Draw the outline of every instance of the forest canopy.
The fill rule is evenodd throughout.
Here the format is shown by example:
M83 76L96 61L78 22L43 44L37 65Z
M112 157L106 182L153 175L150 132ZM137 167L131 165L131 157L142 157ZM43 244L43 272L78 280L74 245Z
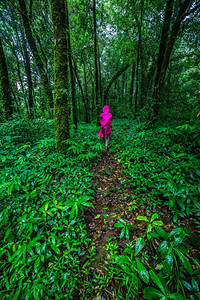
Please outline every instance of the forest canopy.
M145 119L155 118L159 114L164 118L174 117L179 118L196 116L199 110L199 30L200 26L199 22L200 6L198 1L171 1L114 1L93 1L89 0L79 1L65 1L65 15L59 31L63 29L66 33L65 47L55 50L67 55L65 87L62 88L69 107L66 111L67 119L74 119L75 127L78 119L88 122L95 117L95 112L104 104L109 104L116 114L127 115L135 117L139 114ZM54 62L54 46L56 42L54 23L59 21L52 18L55 8L63 2L35 0L33 1L17 0L0 1L0 26L1 44L1 120L13 114L27 115L31 117L48 114L53 107L53 95L56 66ZM7 76L5 69L7 65ZM7 81L2 79L8 77Z

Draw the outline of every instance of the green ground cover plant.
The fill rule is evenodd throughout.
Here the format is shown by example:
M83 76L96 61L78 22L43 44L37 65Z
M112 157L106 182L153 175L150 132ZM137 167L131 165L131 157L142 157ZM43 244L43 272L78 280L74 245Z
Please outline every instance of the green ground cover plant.
M90 181L92 175L88 167L88 153L94 153L94 147L102 148L100 144L90 138L95 136L94 132L82 138L81 126L78 135L76 132L73 144L79 145L78 157L76 152L69 148L66 156L58 154L55 150L55 142L52 136L53 132L52 121L46 123L41 119L31 123L23 121L12 122L1 125L1 147L0 154L1 158L0 211L0 254L1 258L0 271L0 281L1 299L52 299L52 294L58 299L72 299L75 291L81 279L79 267L81 258L88 250L89 240L83 219L83 205L92 206L89 202L93 192ZM92 157L93 161L101 156L96 152ZM93 131L97 130L93 126Z
M92 207L91 200L94 196L94 191L90 180L94 176L90 171L91 164L97 164L101 157L103 146L96 136L97 130L95 124L80 124L78 132L71 128L71 139L66 141L68 148L65 156L56 152L55 145L53 124L51 120L39 119L30 123L24 120L8 122L1 125L0 174L1 178L0 191L0 281L1 299L73 299L84 284L83 299L91 299L96 287L102 292L110 285L114 285L112 293L113 299L136 299L143 290L145 299L185 299L198 300L200 297L198 284L200 276L198 262L188 252L186 240L197 244L199 240L194 240L189 229L180 226L180 219L191 217L199 232L199 203L198 198L200 189L199 180L200 174L199 151L199 127L193 123L180 126L163 126L156 129L148 128L147 124L128 120L114 120L110 152L115 153L127 176L121 183L125 186L130 186L134 191L135 195L134 199L127 194L130 204L130 213L135 214L138 206L145 205L151 214L137 216L137 221L145 225L143 235L134 240L130 232L133 228L132 224L120 218L115 226L120 229L119 243L113 243L111 237L108 241L105 271L83 281L83 275L87 275L87 268L94 260L95 250L87 231L83 207ZM174 227L169 233L162 222L162 212L156 209L161 205L167 208ZM119 251L121 241L127 241L123 254ZM116 186L105 195L114 192L121 193L121 189ZM110 171L104 169L105 176L110 176Z

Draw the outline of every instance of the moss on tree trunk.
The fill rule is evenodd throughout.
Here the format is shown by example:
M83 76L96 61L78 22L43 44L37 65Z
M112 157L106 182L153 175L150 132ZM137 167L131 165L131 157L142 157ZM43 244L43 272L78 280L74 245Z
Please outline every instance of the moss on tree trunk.
M70 137L69 132L69 122L68 117L69 113L68 104L68 66L67 53L68 55L66 32L66 13L65 0L50 0L51 7L51 11L54 28L54 46L55 73L54 92L54 98L55 120L55 126L56 136L57 150L63 154L66 150L67 145L63 142Z
M5 111L5 116L6 120L10 119L11 118L13 113L12 100L11 88L9 79L8 72L5 55L3 49L2 41L0 36L0 94L3 102L3 106Z

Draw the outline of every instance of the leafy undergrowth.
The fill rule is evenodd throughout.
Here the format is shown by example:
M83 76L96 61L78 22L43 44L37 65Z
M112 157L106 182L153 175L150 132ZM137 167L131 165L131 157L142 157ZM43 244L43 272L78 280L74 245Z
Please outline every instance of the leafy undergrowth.
M13 123L6 123L1 126L1 142L0 159L1 163L0 208L0 299L73 299L73 295L81 280L80 265L80 259L88 250L89 240L83 219L84 217L82 211L84 206L91 206L89 201L93 192L90 181L92 177L88 165L90 153L94 161L101 157L97 150L101 149L102 145L94 140L96 130L95 126L90 126L90 132L86 132L84 127L77 133L72 141L66 141L70 145L65 157L56 152L51 121L37 120L30 124L24 121ZM84 139L82 136L84 130Z
M102 154L103 147L96 136L97 128L93 125L81 124L77 133L71 130L71 140L67 140L68 148L66 155L60 155L55 150L52 121L40 119L30 123L26 121L9 122L1 125L1 138L0 163L1 167L0 204L0 299L149 299L199 299L199 264L198 260L199 234L199 177L200 173L199 156L199 126L191 123L178 128L163 127L156 130L147 129L146 125L123 120L114 122L110 152Z

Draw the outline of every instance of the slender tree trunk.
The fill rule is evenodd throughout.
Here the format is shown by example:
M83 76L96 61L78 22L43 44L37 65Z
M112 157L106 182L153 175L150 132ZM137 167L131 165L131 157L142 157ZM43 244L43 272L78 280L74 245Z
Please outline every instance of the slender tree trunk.
M98 63L99 77L99 85L100 99L100 103L104 102L103 101L103 92L102 83L101 68L100 55L99 50L99 46L98 48Z
M68 98L68 61L67 57L68 51L67 47L66 26L66 11L65 0L50 0L52 18L54 29L54 43L55 47L54 50L55 72L54 93L55 127L57 150L62 153L65 153L67 146L64 141L70 138L69 127L69 120Z
M84 104L85 112L85 117L86 123L89 123L89 115L88 110L86 97L85 97L82 85L81 86L81 82L79 78L77 70L76 64L74 61L74 70L78 84L81 91L82 99ZM80 112L80 107L79 110Z
M27 49L27 43L25 39L23 28L21 28L21 33L23 45L24 50L25 64L26 73L27 77L28 85L28 100L30 112L30 117L33 118L34 116L34 109L33 92L32 77L31 73L30 58Z
M36 44L35 40L32 33L31 28L27 14L26 4L24 0L19 0L20 8L22 12L22 18L25 31L26 35L28 41L32 52L34 56L35 61L41 77L41 79L46 95L49 105L50 108L53 108L53 100L52 89L50 83L49 83L47 74L45 66L39 54Z
M130 108L132 108L133 104L133 95L134 85L135 71L136 63L137 62L133 61L132 68L131 78L130 89Z
M135 100L135 114L137 113L138 105L138 100L139 82L139 67L141 54L142 40L141 35L142 37L142 26L143 16L144 0L142 0L141 3L141 8L140 19L140 23L138 20L138 30L139 36L138 40L137 55L136 73L136 83Z
M85 122L86 120L86 123L89 123L90 122L89 113L88 114L89 110L89 104L88 95L87 82L86 69L84 61L83 60L83 64L84 68L83 67L84 73L84 79L85 95L85 104L84 102L85 108L86 118Z
M73 69L72 62L72 54L71 45L70 32L69 19L68 4L68 0L66 0L66 7L67 25L67 33L68 51L69 66L70 72L70 78L71 94L72 104L73 122L74 123L76 130L78 126L78 121L77 108L77 104L75 92L75 81Z
M97 119L97 124L99 124L99 105L98 96L99 88L98 71L98 60L97 43L97 36L96 19L96 0L93 0L93 14L94 32L94 51L95 69L95 99L96 103Z
M3 102L3 106L5 111L5 116L6 120L9 120L12 116L13 113L12 100L11 88L9 78L7 65L5 55L3 49L2 41L0 36L0 94Z

